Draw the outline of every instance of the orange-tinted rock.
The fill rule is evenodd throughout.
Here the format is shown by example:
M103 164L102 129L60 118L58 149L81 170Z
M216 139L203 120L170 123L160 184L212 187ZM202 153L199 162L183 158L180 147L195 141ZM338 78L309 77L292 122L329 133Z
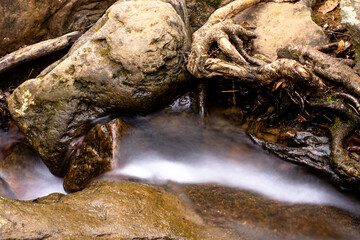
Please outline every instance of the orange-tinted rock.
M119 149L119 144L122 136L128 132L128 128L125 122L117 118L105 124L99 124L92 128L85 138L84 141L78 150L73 159L69 170L64 179L64 188L68 191L77 191L84 188L96 177L109 170L113 167L113 157L115 152Z

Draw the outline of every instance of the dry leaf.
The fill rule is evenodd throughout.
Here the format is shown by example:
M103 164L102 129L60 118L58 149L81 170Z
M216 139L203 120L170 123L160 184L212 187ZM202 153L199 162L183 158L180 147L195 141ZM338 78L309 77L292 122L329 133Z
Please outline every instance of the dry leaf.
M336 53L337 54L338 54L344 51L345 49L345 42L342 40L341 40L338 45L338 47Z
M335 9L338 5L340 1L341 0L328 0L318 9L318 13L319 12L323 14L327 13Z
M263 115L268 115L269 114L275 110L275 107L274 106L270 106L267 110L267 112Z
M276 91L286 80L284 79L280 79L282 80L277 81L274 85L271 91L272 92Z
M341 40L338 45L338 47L336 53L337 54L341 53L348 49L351 45L351 43L347 41L345 42L342 40Z
M306 122L307 120L301 115L299 113L297 117L299 122Z

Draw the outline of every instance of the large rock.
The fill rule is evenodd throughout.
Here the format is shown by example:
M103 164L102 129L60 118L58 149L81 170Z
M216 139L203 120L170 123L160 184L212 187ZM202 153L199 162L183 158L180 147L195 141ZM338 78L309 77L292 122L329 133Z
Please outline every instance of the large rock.
M109 239L199 239L199 233L202 222L195 212L185 206L178 197L160 189L141 184L122 182L99 182L80 192L68 195L54 194L29 202L7 199L0 196L0 206L1 210L0 217L0 239L43 239L53 237L57 239L63 239L67 236L73 239L105 236Z
M328 43L327 39L321 28L312 21L311 12L311 8L307 7L304 2L300 1L295 4L289 3L268 3L254 6L242 12L242 13L235 17L235 21L239 23L246 22L257 28L253 31L259 36L254 40L254 48L257 53L264 54L272 60L275 60L277 56L277 50L290 44L315 46Z
M172 240L177 239L194 240L285 239L359 239L360 233L359 228L360 220L357 215L358 211L353 213L335 207L310 204L297 204L280 202L234 188L230 188L217 185L179 185L170 183L160 188L144 184L125 182L111 181L107 180L95 183L85 190L72 194L66 195L54 193L48 196L30 201L20 201L0 197L0 239L115 239L119 240L142 239L153 239Z
M152 0L144 2L131 0L118 2L108 9L105 15L85 34L74 45L67 56L48 68L37 78L26 81L15 90L9 101L9 108L12 116L31 144L38 152L53 174L60 176L65 175L68 167L68 153L72 143L91 128L94 120L115 112L124 114L147 113L156 109L167 103L176 95L179 87L184 85L187 80L182 72L183 56L190 43L190 36L185 18L187 14L184 2L180 1L174 1L173 5L159 0Z
M0 19L0 56L13 51L26 44L31 44L43 40L56 37L72 31L87 29L98 20L108 7L112 5L117 0L73 0L69 1L35 0L2 0L0 3L0 12L2 17Z

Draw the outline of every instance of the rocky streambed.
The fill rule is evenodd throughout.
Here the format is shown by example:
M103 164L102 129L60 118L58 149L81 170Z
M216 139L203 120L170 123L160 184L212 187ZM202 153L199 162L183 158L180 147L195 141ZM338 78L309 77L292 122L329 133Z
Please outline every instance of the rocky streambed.
M27 78L34 77L16 89L9 102L10 112L28 141L13 128L1 135L0 194L0 239L260 239L360 239L360 200L358 195L340 191L329 182L329 178L341 187L351 187L356 190L356 181L349 185L341 183L329 162L331 150L329 134L319 130L315 111L303 102L306 96L301 96L287 79L278 79L271 88L252 89L221 78L217 80L220 85L204 84L199 79L189 78L184 70L186 53L190 46L191 31L201 27L219 1L182 1L119 1L106 10L114 1L29 1L27 5L16 1L0 7L9 10L19 9L19 18L10 11L2 25L10 25L8 20L21 25L26 22L22 40L9 42L11 38L17 39L20 32L16 31L0 40L1 54L15 49L24 44L59 35L70 30L89 30L74 45L66 55L41 73L31 67ZM300 1L294 4L265 3L255 6L233 19L248 29L253 29L255 34L253 54L267 55L261 61L269 62L276 59L276 50L290 43L314 46L328 42L326 32L313 22L311 1ZM266 152L248 138L245 128L257 144L288 160L311 167L307 168L285 162ZM180 98L163 110L159 111L181 93L190 89L196 91ZM337 48L338 53L351 57L350 43L346 42L348 50ZM29 36L34 25L40 25L36 36ZM288 128L278 129L279 116L285 118L280 125L285 124ZM291 116L302 102L303 106L296 117ZM199 14L198 6L207 6L203 13ZM210 53L218 58L219 50ZM69 191L79 192L66 194L62 186ZM224 47L224 38L218 45ZM15 72L24 70L21 65ZM11 32L4 27L0 31ZM63 179L51 175L50 171Z
M120 151L115 156L117 167L102 176L82 191L66 195L62 190L62 180L45 173L46 169L34 151L22 143L1 165L1 175L7 184L2 193L9 197L28 199L27 201L1 197L0 202L1 208L0 221L1 239L207 239L357 239L360 235L360 202L358 197L341 192L324 179L315 175L306 168L287 163L270 155L254 145L241 129L234 126L219 116L211 118L206 127L187 113L190 105L183 98L181 106L172 104L171 111L145 117L125 119L128 125L137 130L121 139Z

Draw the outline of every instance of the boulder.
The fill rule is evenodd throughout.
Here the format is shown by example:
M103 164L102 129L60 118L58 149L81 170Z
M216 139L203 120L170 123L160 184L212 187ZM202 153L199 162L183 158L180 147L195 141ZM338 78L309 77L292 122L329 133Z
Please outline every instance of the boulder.
M352 212L329 206L310 204L300 204L281 202L235 188L226 187L214 184L188 185L181 185L170 183L161 187L156 187L145 184L110 180L98 180L82 191L67 195L56 193L30 201L22 201L0 197L0 239L104 239L128 240L133 239L161 239L165 240L182 239L217 240L262 239L334 239L360 239L358 211Z
M78 191L86 187L90 182L92 180L104 172L108 171L116 166L117 162L114 157L116 156L119 150L121 139L121 137L129 131L127 124L118 118L117 118L105 124L99 124L92 128L86 136L83 142L71 162L69 170L64 179L64 188L68 191Z
M200 217L183 203L180 198L159 188L137 183L105 181L97 182L84 190L73 194L66 195L55 193L46 197L27 202L0 197L0 206L2 210L0 214L0 239L47 239L51 237L55 239L65 239L65 237L72 237L69 239L87 239L106 236L106 239L204 239L199 237L202 222Z
M321 28L312 20L312 12L311 8L306 6L304 2L301 1L294 4L292 3L272 3L272 2L254 6L246 10L235 16L234 21L238 23L242 23L245 22L257 28L253 31L259 36L254 40L254 45L255 53L263 54L273 60L277 59L277 50L286 46L289 44L315 46L329 43Z
M79 0L63 1L41 0L29 0L25 1L19 0L2 0L0 3L0 12L2 16L0 19L0 56L18 49L21 46L35 43L39 41L60 36L72 31L79 30L83 30L87 29L97 21L110 5L111 6L117 0Z
M43 71L37 78L28 80L18 87L11 96L9 102L9 109L13 118L32 146L39 154L53 174L60 176L64 176L68 170L69 150L76 140L90 130L96 120L110 114L145 114L160 108L171 100L188 80L183 73L184 53L190 46L190 37L187 21L183 19L187 14L184 2L178 0L174 5L158 0L146 1L146 5L142 1L130 0L116 2L94 26L77 41L66 56Z

